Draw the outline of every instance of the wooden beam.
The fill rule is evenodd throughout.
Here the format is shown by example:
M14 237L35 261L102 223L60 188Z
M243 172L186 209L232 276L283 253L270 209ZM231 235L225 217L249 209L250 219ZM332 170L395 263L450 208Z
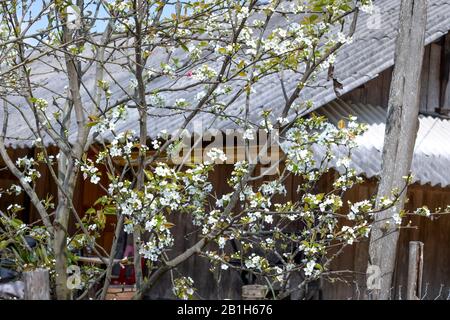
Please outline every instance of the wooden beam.
M50 300L50 290L49 271L46 269L35 269L35 270L23 272L24 288L24 300Z
M425 48L423 64L421 77L420 96L420 111L422 112L426 112L427 110L428 88L429 84L430 64L430 59L431 45L430 45Z
M440 109L442 109L440 113L449 114L443 109L450 109L450 34L446 34L444 41L444 56L443 63L441 67L442 73L442 84L441 100Z
M427 100L427 110L434 111L440 107L440 78L441 62L441 58L442 46L436 43L432 43L430 49L430 55L428 75Z
M410 241L409 244L408 274L407 291L407 300L420 300L421 296L422 288L423 264L423 250L424 244L419 241Z
M424 55L424 40L426 24L427 1L421 0L402 0L400 9L399 32L396 43L395 62L390 91L382 159L381 175L377 195L377 199L391 196L394 189L403 190L405 183L404 177L410 173L411 164L419 122L418 118L420 97L420 84L422 65L422 59ZM369 265L378 266L380 273L381 286L371 292L371 299L386 300L390 298L397 251L397 246L399 235L399 230L393 218L394 214L398 214L403 207L405 198L406 190L400 197L397 203L392 207L376 214L371 233L369 249Z

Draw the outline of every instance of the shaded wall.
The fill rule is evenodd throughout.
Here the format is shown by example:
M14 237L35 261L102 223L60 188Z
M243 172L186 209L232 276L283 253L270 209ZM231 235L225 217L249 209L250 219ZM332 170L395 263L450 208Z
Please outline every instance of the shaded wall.
M409 241L422 241L424 245L424 261L423 288L428 287L426 299L433 299L438 296L442 284L445 292L441 297L446 298L450 287L450 214L433 219L422 217L415 217L405 218L402 224L403 228L400 232L396 265L396 272L394 276L394 284L392 290L392 297L405 299L406 294ZM367 268L368 254L368 240L346 249L333 263L331 269L336 270L350 270L354 271L338 278L334 282L322 281L324 299L361 299L365 297L366 281L365 273ZM443 188L414 184L408 188L408 200L404 208L412 212L415 208L427 205L431 211L437 208L444 208L450 204L450 188ZM345 196L345 200L356 201L366 199L376 193L376 180L371 180L348 191Z
M422 217L413 217L411 225L419 227L403 229L400 238L395 279L395 293L398 297L400 285L405 291L406 285L408 242L412 240L424 241L424 273L423 277L424 287L428 282L428 298L438 295L441 284L450 287L450 216L442 216L433 221ZM332 270L346 270L353 271L334 279L334 283L322 280L322 295L324 299L333 299L362 298L365 285L365 272L367 265L367 241L348 248L335 260L331 267ZM238 272L226 271L216 275L209 271L209 265L202 257L195 257L186 261L173 273L175 277L180 274L193 276L200 297L212 299L219 298L239 298L243 280ZM422 186L415 184L409 188L407 208L411 210L426 204L430 209L450 205L450 188L432 187L428 185ZM199 239L198 230L192 226L190 217L183 214L174 214L169 218L175 225L172 230L175 235L175 247L168 255L173 257L190 247ZM91 206L104 192L97 186L80 179L77 185L76 198L76 207L81 214ZM231 191L226 181L232 170L232 165L219 165L210 177L218 196ZM39 217L26 197L22 195L18 197L3 196L0 200L0 208L4 209L12 202L21 203L26 208L21 214L25 222L34 221ZM345 195L344 204L347 200L354 201L366 199L374 195L376 191L376 180L371 180L348 191ZM168 272L151 294L150 298L173 298L171 291L171 276ZM108 250L112 242L116 217L108 216L104 234L97 242ZM43 168L43 174L36 184L36 189L40 195L55 194L56 188ZM295 191L299 182L297 178L290 177L286 182L287 194L286 200L295 200ZM4 169L0 177L0 185L4 190L17 181ZM334 173L330 173L321 180L317 190L327 191L332 183ZM9 151L14 157L32 154L31 150L18 149ZM71 231L75 230L72 218ZM189 238L185 238L185 234L192 234ZM218 280L222 288L218 290Z
M420 113L435 115L441 114L446 116L450 116L450 35L448 34L425 47L420 85ZM367 82L341 97L344 100L351 102L375 105L387 108L393 68L392 66L381 73L375 78Z

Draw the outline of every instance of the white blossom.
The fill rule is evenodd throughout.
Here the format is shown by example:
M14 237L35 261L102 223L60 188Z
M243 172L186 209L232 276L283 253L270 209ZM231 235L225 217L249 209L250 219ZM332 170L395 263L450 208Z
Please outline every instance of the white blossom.
M215 162L217 160L224 162L227 160L227 157L223 151L217 148L210 148L212 149L208 151L206 155L212 162Z
M250 129L246 129L244 132L243 137L243 139L250 140L254 140L254 130Z
M314 273L314 269L316 265L316 262L313 260L307 262L305 267L304 270L305 276L312 276Z

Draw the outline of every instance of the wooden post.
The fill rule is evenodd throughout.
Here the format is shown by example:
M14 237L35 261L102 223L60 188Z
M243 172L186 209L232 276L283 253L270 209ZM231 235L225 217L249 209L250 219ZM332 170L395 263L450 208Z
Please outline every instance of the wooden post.
M442 85L441 100L441 106L436 110L442 114L448 115L450 112L450 55L450 36L447 34L444 39L444 56L442 69L443 71Z
M265 285L246 285L242 287L242 299L245 300L261 300L265 299L266 296L268 291L268 287Z
M440 84L441 54L442 49L441 45L433 43L431 44L430 55L429 74L428 79L427 94L427 110L433 112L440 108Z
M410 241L409 244L408 274L407 293L407 300L420 300L421 296L423 268L423 250L424 244L419 241Z
M23 273L24 288L24 300L50 300L50 292L49 271L46 269L36 269L32 271L28 271Z
M136 292L136 289L134 285L131 286L127 285L128 286L122 285L110 285L108 289L106 296L105 294L105 299L108 300L132 300L132 299Z
M400 9L399 32L396 43L395 63L389 97L384 143L382 155L382 163L380 179L377 195L377 200L384 196L391 197L394 189L403 190L405 183L404 177L410 173L413 152L419 123L418 119L420 95L420 84L422 64L424 52L424 39L426 23L427 0L402 0ZM398 201L393 207L376 214L371 233L369 249L369 265L373 265L379 268L380 288L374 289L371 295L372 299L386 300L390 298L397 248L399 233L398 229L393 218L394 214L398 214L403 207L406 191L405 189Z

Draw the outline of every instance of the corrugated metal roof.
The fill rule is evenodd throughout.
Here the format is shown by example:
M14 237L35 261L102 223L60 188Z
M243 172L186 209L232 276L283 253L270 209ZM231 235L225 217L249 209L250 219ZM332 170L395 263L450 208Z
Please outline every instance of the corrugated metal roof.
M394 51L400 0L375 0L374 3L380 11L374 17L362 12L359 18L353 43L344 46L337 55L335 67L335 76L343 85L342 94L350 91L373 78L393 64ZM278 110L285 104L278 75L274 75L262 79L255 87L256 92L253 96L250 107L252 120L257 123L259 115L263 108ZM53 93L43 88L36 88L35 97L41 97L50 102L55 98L61 102L67 81L62 73L53 72L51 66L59 65L54 57L48 57L45 64L35 65L33 70L35 82L47 82L46 86L51 88ZM446 34L450 29L450 0L429 0L426 40L426 45ZM164 129L173 129L181 126L188 112L176 114L156 108L149 108L148 134L152 136ZM315 109L337 98L325 71L319 75L315 84L305 88L299 100L312 99ZM29 146L33 139L20 113L16 110L9 108L11 113L8 134L13 138L6 141L14 147ZM232 121L215 119L211 114L201 113L194 119L198 123L202 123L205 127L212 126L218 129L233 127ZM131 89L126 89L132 74L113 63L106 66L110 74L131 94ZM169 93L165 95L168 104L172 104L178 98L193 100L200 89ZM118 126L117 131L134 128L138 120L139 116L136 110L131 110L128 120ZM239 116L243 114L244 96L234 102L226 111L227 115ZM112 102L124 96L124 91L119 86L111 84ZM289 91L296 87L297 77L285 74L285 87ZM166 77L153 82L149 85L149 89L157 89L166 86L171 80ZM158 65L168 54L164 52L153 53L149 64ZM93 67L83 78L88 88L95 87ZM22 111L29 121L33 124L31 110L22 103ZM70 139L74 140L76 133L76 124L74 120L69 130ZM380 23L379 28L371 28L371 23L379 18ZM89 96L84 90L82 99L89 105ZM176 84L183 87L189 80L183 79ZM51 143L51 139L44 139L45 144ZM14 101L21 101L16 97L9 97ZM54 112L55 108L49 107L48 112ZM0 115L3 119L3 108L0 108Z
M443 187L450 185L450 174L448 170L450 162L450 120L427 116L420 115L419 120L420 124L416 140L411 170L413 174L413 181L422 184L430 184L433 186L439 185ZM383 147L386 115L386 110L381 107L364 104L350 104L340 100L336 100L316 110L316 113L325 116L332 122L336 123L341 119L346 118L350 115L357 116L359 121L364 122L368 124L368 129L358 140L359 147L354 150L352 157L352 164L358 173L370 177L379 176L381 168L381 156ZM336 165L336 160L347 155L348 150L343 147L334 149L336 159L331 163L331 167L338 169ZM318 157L320 157L320 151L318 148Z

